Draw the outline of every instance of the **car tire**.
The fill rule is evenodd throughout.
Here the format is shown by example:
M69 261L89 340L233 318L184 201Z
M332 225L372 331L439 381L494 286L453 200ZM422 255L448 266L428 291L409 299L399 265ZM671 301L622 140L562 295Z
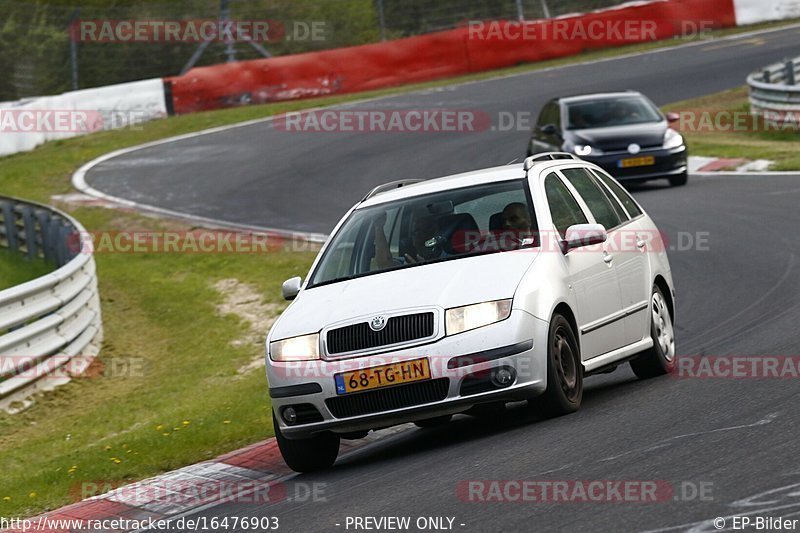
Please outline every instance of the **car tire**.
M452 415L445 415L421 420L414 421L415 425L420 428L433 428L445 425L445 424L449 423L452 418Z
M276 439L283 459L292 470L303 473L327 469L334 464L338 455L340 443L340 436L328 432L302 439L287 439L282 433L273 410L273 421Z
M664 295L658 287L654 286L651 299L650 308L651 313L650 328L653 346L640 354L637 358L630 361L630 365L638 378L646 379L670 373L674 370L676 364L674 326L672 317Z
M529 401L530 408L538 414L547 418L560 416L572 413L578 410L582 401L583 385L583 367L577 341L571 325L562 315L556 314L551 320L548 337L547 372L547 388L542 395Z
M683 186L687 184L688 180L688 171L683 173L676 176L669 177L669 182L671 187Z

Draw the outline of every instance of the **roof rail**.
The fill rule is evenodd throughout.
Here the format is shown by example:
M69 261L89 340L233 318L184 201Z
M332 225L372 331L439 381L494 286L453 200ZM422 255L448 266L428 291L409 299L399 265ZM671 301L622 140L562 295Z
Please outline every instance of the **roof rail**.
M380 185L372 189L362 200L362 202L372 197L385 192L424 181L426 181L422 179L410 179L406 180L399 180Z
M543 161L554 160L581 160L579 157L573 154L565 152L548 152L544 153L540 153L526 158L524 162L524 169L526 172L532 168L534 163Z

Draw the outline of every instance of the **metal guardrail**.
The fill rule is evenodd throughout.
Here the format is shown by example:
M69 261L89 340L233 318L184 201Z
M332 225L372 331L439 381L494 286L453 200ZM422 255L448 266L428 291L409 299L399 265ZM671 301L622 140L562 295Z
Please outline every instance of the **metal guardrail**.
M83 371L97 354L102 337L102 326L94 258L91 253L83 253L80 247L85 229L72 217L49 206L0 196L0 246L34 257L41 257L56 265L56 270L37 279L0 291L0 408L9 409L35 392L50 389L69 380L70 376Z
M761 114L765 114L785 120L800 123L800 72L800 58L794 58L772 65L750 75L747 80L750 90L751 112Z

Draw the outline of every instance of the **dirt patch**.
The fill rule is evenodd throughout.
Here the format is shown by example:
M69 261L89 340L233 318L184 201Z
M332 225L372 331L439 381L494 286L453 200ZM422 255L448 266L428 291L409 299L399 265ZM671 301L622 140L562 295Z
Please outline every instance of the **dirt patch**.
M236 347L249 346L253 347L253 359L236 371L241 375L264 366L264 342L267 332L277 318L283 306L276 304L263 302L263 295L253 286L235 279L221 279L212 286L225 298L217 307L217 311L222 315L233 314L248 323L249 327L246 335L231 342L231 345Z

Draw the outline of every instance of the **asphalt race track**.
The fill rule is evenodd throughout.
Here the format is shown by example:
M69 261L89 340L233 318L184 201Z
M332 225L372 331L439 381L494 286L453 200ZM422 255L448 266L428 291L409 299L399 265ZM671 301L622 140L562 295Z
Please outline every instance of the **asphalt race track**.
M275 131L269 121L136 151L101 163L86 174L88 184L104 193L153 206L236 223L327 234L343 213L375 185L399 179L429 178L503 164L524 156L530 128L473 133L340 133ZM627 58L421 92L352 105L355 109L425 109L440 108L476 110L497 118L500 112L529 112L535 119L543 103L556 96L589 92L632 89L642 91L660 105L709 94L744 85L747 74L796 53L800 27L731 40L708 43Z
M556 420L541 420L517 407L510 407L503 418L487 422L464 416L439 429L410 429L346 456L325 473L295 476L290 483L324 483L324 501L289 501L267 504L225 504L202 511L204 516L279 516L281 531L345 531L346 516L453 517L455 531L647 531L664 529L714 531L713 518L735 515L800 517L800 423L796 379L711 379L668 377L642 382L625 365L612 374L587 379L582 410ZM235 222L304 231L327 232L343 211L375 184L405 177L429 177L506 162L524 154L526 131L467 134L303 134L274 131L267 122L138 151L97 165L86 178L90 184L106 193L165 208ZM678 293L677 339L679 355L798 355L797 325L800 320L800 270L798 266L800 179L792 175L693 178L687 187L669 188L657 182L637 188L632 192L671 239L670 257ZM546 99L559 94L624 89L642 90L660 104L743 85L746 73L796 52L799 29L791 29L759 36L538 73L379 100L361 108L476 107L490 112L536 110ZM676 488L673 496L655 503L487 503L462 501L456 488L469 480L525 480L663 480Z
M489 424L463 415L442 429L411 429L349 455L325 473L295 476L290 483L324 483L325 502L283 502L270 505L228 504L203 511L205 516L279 516L282 531L344 531L346 516L455 516L456 531L474 532L531 531L646 531L675 527L677 532L691 529L687 524L747 513L800 518L799 413L797 379L778 379L665 377L643 382L625 365L612 374L588 378L581 411L556 420L541 420L512 405L503 419ZM636 197L670 237L670 257L678 293L677 339L679 355L798 355L797 324L800 319L800 237L797 233L800 178L768 177L702 178L678 190L654 185L636 190ZM653 503L485 503L460 501L457 484L465 480L523 480L665 480L677 489L671 498ZM690 235L700 240L692 250L678 251L678 247L689 247ZM704 498L693 496L693 487L709 489ZM696 531L714 531L712 524Z

